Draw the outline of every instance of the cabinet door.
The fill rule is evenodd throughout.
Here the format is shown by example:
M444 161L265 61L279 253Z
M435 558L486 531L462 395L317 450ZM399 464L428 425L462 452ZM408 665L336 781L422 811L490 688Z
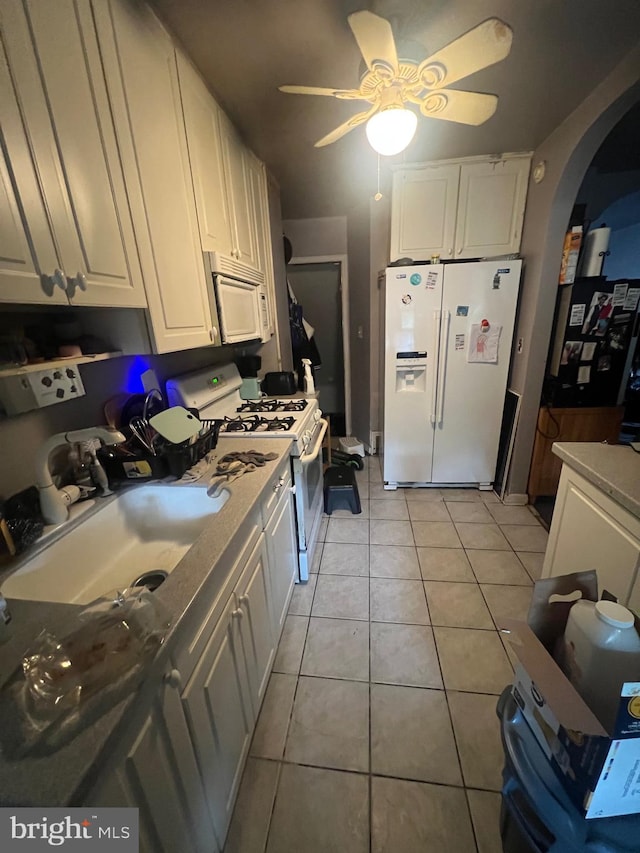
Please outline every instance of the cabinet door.
M225 180L219 123L220 111L215 101L198 75L184 56L177 52L177 59L182 100L198 219L201 246L204 251L217 251L229 256L233 247L232 232Z
M597 570L599 591L606 589L617 597L621 604L630 603L630 596L638 593L634 586L640 565L640 522L601 491L564 464L562 471L542 573L543 577L567 574L580 571Z
M68 281L68 294L73 304L134 307L146 306L146 300L100 58L88 0L62 0L53 4L38 2L3 4L3 22L11 72L17 89L62 265Z
M255 218L252 201L249 172L249 155L228 118L221 112L219 117L228 196L232 213L233 235L233 244L232 253L235 258L257 269L259 268L257 255Z
M439 255L443 261L453 256L453 251L460 166L446 165L413 170L404 170L394 173L392 201L391 242L391 261L406 257L416 260L430 260L433 255Z
M56 286L53 277L54 271L59 265L56 249L28 140L21 118L19 105L9 72L4 46L0 42L0 108L4 149L0 158L0 301L23 303L46 303L69 304L62 278Z
M267 555L265 537L261 536L236 586L235 592L236 600L244 615L240 623L240 630L250 689L250 696L255 717L257 717L266 689L275 653L275 642L272 627L272 607L267 566Z
M109 91L119 136L139 239L156 351L163 352L210 344L217 334L213 324L208 294L211 284L206 278L199 238L174 50L171 40L147 6L130 0L113 0L93 3Z
M297 561L297 550L293 498L288 486L280 498L276 508L265 529L272 604L273 631L276 644L281 634L296 577Z
M257 255L258 268L264 275L264 286L261 286L262 337L263 343L274 334L275 288L271 238L270 219L269 215L266 173L264 164L248 151L247 159L253 208L255 216Z
M455 248L455 258L460 259L514 253L519 251L530 163L530 158L514 158L495 162L466 164L461 167Z
M97 791L87 798L87 805L110 807L119 806L139 808L140 848L145 853L173 853L178 850L192 850L201 853L214 853L218 849L206 803L203 788L176 687L164 683L151 711L145 720L122 762L116 764L115 769L102 780Z
M249 688L240 632L240 624L244 617L244 611L238 607L233 595L219 621L182 695L182 700L197 758L211 816L219 845L223 846L253 729L254 715L249 695Z

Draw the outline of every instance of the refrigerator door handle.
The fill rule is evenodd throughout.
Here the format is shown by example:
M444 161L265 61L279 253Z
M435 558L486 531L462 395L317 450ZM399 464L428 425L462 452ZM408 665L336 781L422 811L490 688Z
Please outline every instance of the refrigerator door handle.
M440 329L438 364L438 400L436 422L441 424L443 419L444 399L444 380L446 364L446 359L450 313L448 310L443 310Z
M435 354L434 361L431 400L430 423L434 426L436 422L437 400L438 376L438 355L440 347L440 332L441 316L442 312L439 310L434 310L433 315L433 351Z

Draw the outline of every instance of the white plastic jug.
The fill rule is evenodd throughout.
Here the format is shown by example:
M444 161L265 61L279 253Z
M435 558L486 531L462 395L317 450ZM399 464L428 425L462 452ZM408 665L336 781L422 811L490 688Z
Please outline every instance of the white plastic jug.
M580 599L571 607L564 636L564 642L560 644L557 660L570 681L607 731L611 734L616 720L622 683L640 681L640 637L635 628L633 614L625 606L609 601L592 602Z

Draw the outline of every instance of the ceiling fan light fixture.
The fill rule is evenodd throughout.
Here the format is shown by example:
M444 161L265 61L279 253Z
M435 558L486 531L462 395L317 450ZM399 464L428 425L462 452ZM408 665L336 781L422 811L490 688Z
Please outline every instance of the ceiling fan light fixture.
M392 156L404 151L413 139L417 126L417 116L412 110L398 107L392 107L378 112L369 119L366 125L366 134L371 147L378 153L385 156Z

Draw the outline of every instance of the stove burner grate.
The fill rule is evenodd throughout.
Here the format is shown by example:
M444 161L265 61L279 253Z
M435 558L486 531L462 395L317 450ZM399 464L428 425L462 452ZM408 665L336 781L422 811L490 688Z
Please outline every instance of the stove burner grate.
M290 431L293 427L295 423L295 418L290 416L286 417L264 418L256 414L248 416L237 416L233 418L226 416L223 420L221 430L223 432L263 432Z
M277 399L267 399L263 400L246 402L236 409L238 413L250 412L281 412L294 411L298 412L303 411L307 406L309 402L305 399L279 400Z

